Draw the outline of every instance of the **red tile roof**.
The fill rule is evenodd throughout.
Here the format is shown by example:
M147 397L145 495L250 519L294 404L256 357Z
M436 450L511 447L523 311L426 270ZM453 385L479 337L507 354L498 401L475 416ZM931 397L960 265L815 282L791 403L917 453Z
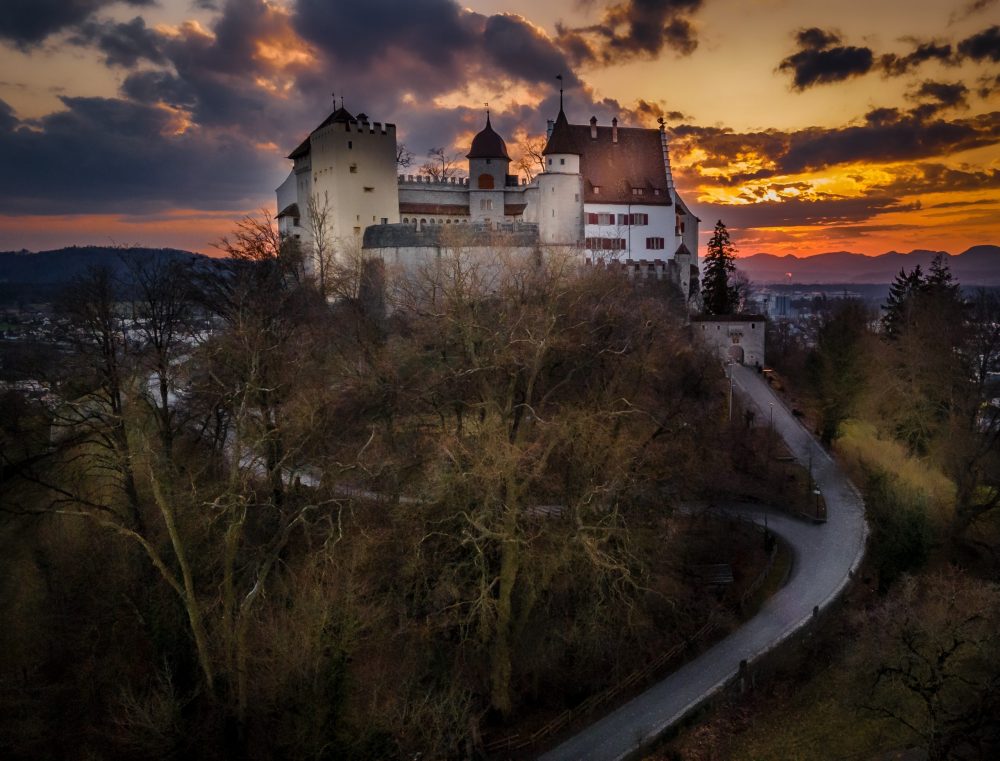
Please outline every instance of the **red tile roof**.
M576 154L580 156L580 170L584 180L584 201L591 203L628 203L642 205L668 206L672 204L671 196L667 189L660 130L656 129L617 127L617 142L613 141L613 127L596 127L596 138L591 138L591 125L570 125L561 110L544 152L547 156L554 153ZM637 188L641 193L632 193Z

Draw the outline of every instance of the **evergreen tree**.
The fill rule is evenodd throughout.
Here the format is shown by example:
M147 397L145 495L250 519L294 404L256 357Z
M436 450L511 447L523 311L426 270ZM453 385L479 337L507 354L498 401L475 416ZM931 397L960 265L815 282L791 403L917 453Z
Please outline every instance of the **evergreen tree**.
M735 258L736 248L731 241L725 224L720 220L716 224L713 235L708 244L704 264L701 290L703 298L704 312L711 315L732 314L736 309L739 295L734 284L730 282L730 278L735 272Z
M890 287L889 295L886 302L882 307L885 313L882 319L883 330L886 337L890 340L897 340L902 333L904 326L909 320L909 316L912 310L914 298L925 287L925 279L919 264L909 274L902 268Z

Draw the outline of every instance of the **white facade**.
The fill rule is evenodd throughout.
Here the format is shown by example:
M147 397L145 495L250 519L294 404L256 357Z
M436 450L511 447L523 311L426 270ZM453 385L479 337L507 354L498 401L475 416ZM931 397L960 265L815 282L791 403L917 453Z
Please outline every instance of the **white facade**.
M563 110L550 126L544 170L529 185L508 174L510 161L504 142L489 123L474 139L468 157L468 178L433 179L396 174L396 126L368 121L365 115L353 116L340 107L289 156L295 162L290 175L277 190L280 232L308 241L310 199L328 210L327 238L336 249L355 245L382 251L380 240L392 241L392 260L425 246L418 236L407 242L388 229L385 236L364 234L372 226L407 226L416 237L425 229L452 226L497 230L519 235L533 230L539 246L577 249L584 261L626 261L644 272L669 273L687 297L700 221L689 212L674 189L665 130L619 127L616 120L602 128L592 118L589 127L569 124Z

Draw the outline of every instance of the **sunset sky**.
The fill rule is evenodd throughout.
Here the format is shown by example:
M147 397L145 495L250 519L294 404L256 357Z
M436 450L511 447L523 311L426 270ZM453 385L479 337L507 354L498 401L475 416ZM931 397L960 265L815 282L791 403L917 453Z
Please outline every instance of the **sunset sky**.
M931 247L957 253L976 243L1000 244L1000 0L532 0L72 0L4 0L0 21L0 250L111 243L177 247L207 252L243 213L274 206L274 191L291 166L284 156L331 111L331 91L352 111L397 124L400 138L419 158L436 145L464 153L489 101L495 126L515 153L518 140L541 133L559 108L556 74L563 73L569 120L653 125L662 114L671 132L675 179L708 234L717 218L726 221L742 254L762 252L806 254L842 250L871 254Z

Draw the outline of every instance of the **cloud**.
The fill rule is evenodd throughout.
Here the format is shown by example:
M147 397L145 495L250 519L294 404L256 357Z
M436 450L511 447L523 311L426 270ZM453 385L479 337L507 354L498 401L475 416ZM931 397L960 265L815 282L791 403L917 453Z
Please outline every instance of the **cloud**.
M988 75L978 79L978 84L977 93L981 98L986 99L995 93L1000 92L1000 74L990 76Z
M65 108L28 125L13 119L9 107L0 100L0 165L5 166L0 178L0 205L7 214L44 214L106 212L136 213L174 208L180 202L201 209L252 209L264 190L276 184L282 170L279 163L258 151L251 142L230 134L185 127L169 109L110 98L65 98Z
M603 64L618 63L635 58L655 58L665 49L671 49L680 55L690 55L696 48L699 41L690 17L701 8L704 0L626 0L606 7L597 24L581 27L557 25L557 38L561 47L578 63L591 64Z
M3 9L0 13L0 39L6 39L23 49L39 44L50 35L78 24L89 18L95 12L107 6L114 4L120 0L5 0ZM129 6L148 6L154 4L155 0L123 0Z
M1000 26L994 25L979 33L962 40L958 45L958 51L962 56L978 61L988 60L995 63L1000 61Z
M96 47L104 56L105 64L133 68L142 60L161 65L167 61L161 48L162 36L147 26L141 17L136 17L129 22L119 23L106 20L88 20L83 22L69 38L73 44Z
M925 80L916 90L908 94L908 98L922 103L910 112L913 116L926 118L932 116L941 111L952 108L968 108L967 97L969 90L967 86L959 82L948 83Z
M908 54L901 56L891 53L884 54L879 57L879 65L887 76L902 76L926 61L937 60L946 63L954 63L952 44L946 43L912 41L914 45L913 50Z
M919 203L906 203L892 196L874 195L864 197L846 198L833 196L815 200L785 199L778 201L765 201L747 204L702 204L698 207L706 218L721 218L730 226L737 228L755 228L842 225L866 221L884 213L914 211L920 208Z
M970 0L963 8L952 13L949 23L955 23L955 22L979 13L987 9L996 4L999 0Z
M841 81L870 72L874 64L874 56L872 50L866 47L845 46L836 44L842 42L838 34L815 28L801 29L796 35L800 50L784 59L779 63L778 70L791 72L793 76L793 88L800 91L816 85Z
M902 112L894 108L877 108L868 113L863 123L831 128L813 127L792 131L770 130L742 133L725 128L682 125L673 128L675 154L683 165L689 156L697 156L698 160L686 170L704 182L733 187L774 177L821 171L841 165L862 163L881 164L927 160L981 147L1000 144L1000 113L989 113L961 119L944 119L930 115L919 106L911 111Z

